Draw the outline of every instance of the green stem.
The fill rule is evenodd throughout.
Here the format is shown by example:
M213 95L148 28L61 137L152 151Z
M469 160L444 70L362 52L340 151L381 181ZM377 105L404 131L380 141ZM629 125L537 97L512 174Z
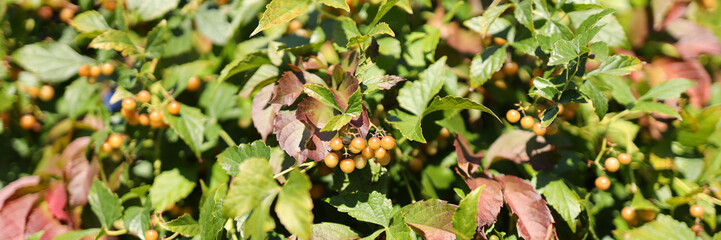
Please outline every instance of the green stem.
M400 172L401 172L403 179L406 185L407 190L409 193L410 198L411 196L412 203L415 203L416 201L414 194L410 186L410 184L408 180L408 178L406 174L405 170L401 170Z
M307 170L313 167L318 163L314 161L310 161L312 162L306 162L299 165L296 165L288 168L273 176L273 178L277 178L282 176L295 169L302 167L308 167L302 170L304 171L308 171Z
M230 146L238 146L224 129L220 129L219 134L222 139Z
M601 158L605 153L607 149L607 139L605 138L604 137L602 141L602 145L601 149L596 158L594 161L595 165L600 169L604 169L604 167L600 164L600 160Z
M117 236L122 235L127 233L127 231L126 229L122 229L120 230L106 230L106 234L110 236Z
M179 234L180 233L176 232L174 234L167 238L164 238L164 240L171 240L178 236Z

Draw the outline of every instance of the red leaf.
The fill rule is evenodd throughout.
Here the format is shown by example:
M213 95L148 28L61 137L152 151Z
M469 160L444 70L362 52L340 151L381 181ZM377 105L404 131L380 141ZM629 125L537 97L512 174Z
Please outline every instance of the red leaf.
M9 201L0 210L0 232L4 239L11 240L20 240L24 239L25 228L27 217L32 207L39 196L38 194L29 194Z
M423 239L432 240L448 240L457 239L454 233L441 229L434 227L421 224L413 223L405 223L408 225L417 233L422 235Z
M481 186L485 185L481 193L479 203L478 205L477 222L479 226L489 226L495 222L502 206L503 206L503 186L498 181L484 177L477 177L479 178L465 179L465 181L471 190L473 190Z
M708 72L704 68L702 64L696 59L688 59L683 61L679 61L668 58L661 58L663 59L654 60L652 64L663 70L665 74L664 80L668 80L676 78L686 78L695 81L697 84L693 86L686 91L689 97L689 103L693 106L699 108L703 107L710 101L711 95L711 78Z
M502 135L491 145L487 153L486 161L491 161L485 163L486 168L490 167L491 164L497 160L502 159L507 159L517 163L521 163L528 162L532 165L534 169L539 170L547 169L551 167L548 155L552 154L552 146L546 142L545 137L536 136L532 132L519 130L513 130Z
M275 88L275 84L271 84L263 88L255 95L253 99L252 110L252 115L253 123L256 129L259 133L264 141L265 141L268 135L272 132L273 128L273 120L280 109L280 104L273 104L269 103L273 94Z
M87 204L87 196L94 177L98 170L97 163L92 165L90 163L87 159L85 154L91 137L82 137L76 139L68 145L62 154L62 157L67 164L64 166L65 178L69 179L67 188L69 192L69 206L81 206Z
M688 2L678 1L672 1L673 5L670 9L666 15L666 17L664 18L661 26L656 28L657 31L666 28L669 24L670 23L682 18L686 14L686 10L688 6Z
M349 72L344 71L340 66L334 64L333 69L333 74L332 78L335 86L337 86L336 89L332 89L336 103L338 104L342 111L346 111L348 105L348 101L352 94L356 92L359 87L359 83L357 79Z
M483 153L480 152L475 154L472 151L469 143L463 135L456 133L457 139L453 142L456 150L458 166L466 174L465 178L471 178L478 168L480 168L483 160Z
M332 117L334 113L332 108L328 107L322 102L314 98L310 97L305 97L298 105L298 107L295 113L297 119L304 123L309 129L318 128L323 128Z
M12 182L0 189L0 209L2 209L4 205L5 201L15 194L16 190L26 187L35 186L40 184L41 178L38 176L25 176L27 177L22 177Z
M72 230L71 228L65 225L61 224L58 220L53 217L48 208L44 203L33 209L33 210L27 219L27 224L25 228L25 234L30 235L40 231L45 231L40 239L41 240L51 240L56 236L65 232Z
M370 122L369 120L368 109L363 104L363 110L361 114L357 117L352 119L349 124L353 128L359 132L362 138L366 138L369 131Z
M698 58L698 56L705 53L710 54L721 54L721 43L714 33L708 29L700 26L694 22L682 19L679 19L669 24L666 31L679 41L674 44L683 59L693 60Z
M282 77L278 81L278 85L275 89L272 100L269 102L272 103L279 104L287 106L293 104L303 91L304 87L303 84L296 74L296 73L288 71L284 73Z
M279 143L279 145L289 156L296 158L299 162L303 162L306 159L299 159L299 155L301 151L301 142L305 134L305 125L295 117L295 111L280 111L274 119L273 126L273 131Z
M525 239L530 240L536 240L549 239L556 237L553 218L546 202L530 183L520 178L513 176L507 175L494 177L503 184L503 194L512 212L518 216L518 220L517 227L519 235Z
M65 207L67 203L67 194L63 182L55 181L49 186L45 195L45 201L47 202L49 210L56 219L63 220L68 220L68 216L65 211Z

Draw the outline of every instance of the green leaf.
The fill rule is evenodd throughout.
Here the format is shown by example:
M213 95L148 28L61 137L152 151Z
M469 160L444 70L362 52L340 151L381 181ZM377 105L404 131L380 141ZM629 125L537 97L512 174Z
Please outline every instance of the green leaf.
M493 73L499 71L505 62L507 56L506 47L505 45L501 47L491 47L486 49L480 54L475 57L474 58L471 63L470 70L471 80L470 84L472 88L474 88L483 85L486 81L492 77Z
M468 109L479 110L490 114L497 118L501 122L500 118L493 113L490 109L479 103L477 103L470 99L458 97L450 96L442 97L436 96L431 103L425 110L423 114L424 116L432 112L441 110L458 109Z
M476 220L478 211L478 206L481 192L485 185L484 185L477 188L472 191L461 200L458 207L453 215L453 227L456 231L456 239L472 239L476 231L477 225L478 225Z
M88 46L91 48L109 50L114 50L120 52L125 56L136 54L144 51L141 47L135 44L128 33L123 31L115 30L109 30L98 36L93 39Z
M616 48L630 48L629 44L624 33L624 29L612 13L604 16L596 22L590 20L588 25L590 30L584 32L596 33L591 42L605 42L609 47ZM573 26L578 29L585 20L592 17L597 16L598 13L610 10L599 8L595 9L567 12ZM589 23L594 23L593 26ZM578 30L577 33L581 34ZM596 28L600 27L600 29Z
M261 198L256 208L254 208L245 222L244 227L244 235L249 236L251 240L257 240L266 239L267 233L275 228L275 220L270 215L270 208L272 203L275 198L275 193Z
M271 64L270 60L269 60L267 55L262 52L256 52L247 55L241 59L236 59L229 63L222 69L218 78L218 85L216 85L216 89L220 83L237 74L245 71L254 69L258 68L263 65Z
M326 200L327 202L336 207L338 211L347 213L352 217L360 221L372 223L387 227L390 221L392 212L393 210L391 200L385 197L385 195L375 191L371 193L361 193L343 194L335 196Z
M659 214L655 221L647 223L640 227L627 231L616 231L614 234L617 239L637 240L650 239L695 239L696 237L693 231L684 223L678 221L667 215Z
M83 33L88 32L102 31L111 30L110 26L108 24L100 13L94 10L86 11L79 14L72 19L70 25L78 31Z
M634 111L640 111L648 113L660 113L669 115L673 116L677 118L681 118L681 117L678 112L669 106L665 104L657 102L645 101L641 101L636 103L636 105L631 109Z
M91 228L89 229L78 230L65 232L54 237L53 240L76 240L83 239L84 237L96 235L102 230L98 228Z
M261 201L265 198L273 197L281 190L273 176L273 168L268 164L268 160L259 158L250 158L240 163L237 176L242 176L242 181L233 181L230 187L229 191L223 204L223 214L227 217L237 217L246 215L257 206L261 205Z
M436 199L428 199L430 200L419 201L405 206L395 213L393 216L391 225L386 232L388 239L412 239L411 234L411 230L408 226L408 224L414 224L415 226L422 225L440 229L449 232L453 232L452 226L453 218L456 207L444 201Z
M340 114L342 115L336 115L332 117L320 131L324 132L327 131L335 131L339 130L353 119L353 117L345 114Z
M680 97L681 93L685 92L687 89L696 84L696 83L690 80L682 78L677 78L675 79L669 80L661 83L655 86L638 99L638 101L650 100L654 99L663 100L672 98L676 98Z
M608 15L613 13L615 11L611 7L600 12L591 15L582 22L575 31L577 35L574 40L579 47L585 47L596 35L602 28L606 24L603 22L599 22L599 20Z
M520 23L532 32L534 32L533 17L532 1L514 0L511 1L516 5L514 8L514 15L518 22Z
M699 113L693 117L684 115L684 121L682 121L677 133L677 140L681 143L688 146L699 146L705 144L711 135L718 129L717 124L721 118L721 105L715 105L717 106L706 107Z
M345 225L335 223L327 222L315 224L312 227L312 235L314 239L354 239L359 237L358 233L349 227Z
M650 210L657 211L661 210L650 201L645 198L640 192L636 192L638 193L634 194L633 198L631 202L631 207L632 207L636 210Z
M398 0L383 0L380 5L376 14L373 20L369 25L374 25L379 22L384 15L397 3L400 1Z
M587 76L593 76L599 74L605 74L622 76L639 70L642 68L641 62L638 58L630 56L622 55L616 55L609 58L599 66L599 68L588 73Z
M370 36L375 36L383 34L386 34L390 36L395 37L395 34L388 24L384 22L380 22L373 27L367 35Z
M68 86L66 88L62 99L56 103L56 105L58 112L66 114L69 118L74 119L90 110L97 109L100 105L98 95L92 94L86 94L89 92L93 92L97 91L98 87L97 85L88 83L87 79L77 79Z
M535 180L538 191L544 196L546 200L561 216L571 229L572 231L576 232L577 218L581 212L580 198L566 183L563 179L560 179L547 173L543 173L538 175Z
M135 9L138 15L144 21L148 21L153 20L162 16L169 11L177 8L178 6L179 0L143 0L138 2Z
M590 81L585 81L580 89L592 102L595 112L599 118L599 119L603 119L608 110L608 101L603 93Z
M628 105L633 104L636 100L628 84L621 77L617 76L603 74L599 74L589 78L599 89L606 91L610 91L614 99L620 103L624 105Z
M94 60L79 54L67 45L59 42L50 42L46 43L37 43L26 45L21 48L16 50L12 55L13 60L24 69L36 74L40 80L51 82L61 82L66 80L77 73L79 68L84 64L89 64L94 63Z
M175 219L164 224L163 225L164 228L170 231L179 233L180 235L191 237L200 234L200 226L193 217L187 214L182 215L182 216Z
M144 234L149 227L150 223L150 213L145 209L141 207L135 206L129 206L125 211L123 218L124 226L129 232L134 233L134 235L142 239L145 239Z
M203 199L201 202L199 220L200 230L199 234L201 239L216 239L223 227L227 219L223 215L223 201L227 191L227 185L222 185L204 193Z
M187 197L192 191L195 185L194 182L187 179L181 175L179 169L175 169L166 171L155 177L152 185L149 190L149 194L153 209L159 210L163 210L172 204Z
M234 176L238 176L239 169L238 171L239 164L248 159L253 158L270 159L270 153L271 149L261 140L257 140L249 144L241 144L236 147L229 147L217 156L218 161L223 168L229 175Z
M286 22L288 22L294 18L299 16L305 13L309 8L311 6L311 2L308 0L272 0L266 7L266 9L262 16L256 29L251 33L251 37L261 31L276 25Z
M180 114L177 116L170 114L164 109L164 117L168 123L168 124L184 141L193 151L197 157L200 157L202 144L203 144L203 139L205 128L205 117L201 111L197 108L182 104L181 105Z
M175 65L164 69L163 74L163 79L161 80L162 86L166 89L170 89L175 87L175 94L176 96L186 88L188 82L191 77L197 77L208 74L212 73L210 70L213 64L212 61L200 60L179 65Z
M565 64L570 61L578 57L579 53L578 46L570 41L565 40L561 39L553 44L551 51L551 55L549 58L548 66L551 66L561 64Z
M496 19L498 19L501 14L512 5L510 4L504 4L486 9L482 16L475 17L471 19L465 21L463 24L470 29L475 31L483 35L487 33L489 29Z
M280 221L289 232L296 235L301 239L310 239L312 235L311 226L313 223L313 215L312 210L313 206L313 202L310 196L311 183L309 177L298 170L293 170L290 173L287 181L282 188L278 196L275 211Z
M346 12L350 12L350 8L346 1L344 0L320 0L319 2L328 6L336 8L345 10Z
M98 218L101 224L106 227L111 227L116 220L122 217L123 208L120 200L118 196L103 185L103 183L97 180L94 180L89 192L88 201L93 211Z
M310 83L304 85L304 92L310 96L318 100L326 105L331 107L339 111L342 111L336 102L333 92L327 87L319 84Z
M536 77L533 81L534 89L536 89L532 92L537 95L552 101L556 100L559 93L559 91L553 83L548 79L547 79L540 77Z

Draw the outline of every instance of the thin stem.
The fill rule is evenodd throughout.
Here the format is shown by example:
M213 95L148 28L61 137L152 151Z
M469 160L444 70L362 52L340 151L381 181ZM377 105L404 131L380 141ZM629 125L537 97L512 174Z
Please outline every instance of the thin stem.
M113 236L117 236L122 235L127 233L127 231L126 229L123 229L119 230L107 230L105 231L107 235Z
M282 176L286 174L295 169L302 167L308 167L303 170L303 171L307 171L309 169L313 167L318 163L314 161L310 161L312 162L306 162L299 165L296 165L288 168L273 176L275 177L272 178L277 178Z
M410 184L408 180L408 178L406 174L405 170L401 170L401 172L403 179L406 184L407 191L409 192L409 196L411 197L412 203L415 203L416 201L414 194L410 186Z
M167 238L163 238L166 240L171 240L178 236L179 234L180 233L176 232L174 234Z
M607 149L607 139L605 138L604 137L602 141L602 145L601 149L596 158L594 161L595 165L600 169L604 169L600 162L601 157L604 155Z
M234 141L224 129L220 129L219 134L222 139L230 146L238 146Z

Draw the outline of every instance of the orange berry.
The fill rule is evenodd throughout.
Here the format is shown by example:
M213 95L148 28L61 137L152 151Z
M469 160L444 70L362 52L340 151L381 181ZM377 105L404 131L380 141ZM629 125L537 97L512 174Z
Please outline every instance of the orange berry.
M376 157L376 161L383 166L385 166L389 164L391 159L390 154L384 154L383 157L380 158Z
M564 107L563 105L559 103L558 105L557 103L557 106L558 110L557 115L562 115L564 111Z
M150 102L151 96L151 95L147 90L143 90L139 92L138 92L136 96L139 102L142 103L146 103Z
M532 77L539 77L543 76L544 71L542 70L544 69L538 68L534 68L532 71Z
M33 115L29 114L24 114L20 119L20 125L23 129L28 130L32 129L35 125L36 123L36 119Z
M69 7L64 7L60 12L59 19L63 22L69 23L73 18L75 15L75 10Z
M386 150L392 150L395 146L396 143L394 138L391 136L386 136L381 139L381 147Z
M138 116L138 122L143 126L148 126L150 122L148 115L143 113Z
M117 2L114 0L106 0L102 2L102 7L109 11L113 11L115 10L117 6Z
M611 157L607 159L606 160L604 163L605 170L610 172L614 172L618 171L620 165L618 159Z
M43 6L39 8L38 7L37 14L40 19L46 20L50 20L51 19L53 15L53 9L47 6Z
M366 146L361 152L361 154L364 158L369 159L373 158L375 154L375 152L374 150L369 147L371 146Z
M497 45L503 45L507 43L507 40L504 39L499 37L493 37L493 42Z
M369 160L365 158L361 155L356 155L353 159L355 166L358 169L363 169L367 164L367 160Z
M383 158L388 155L387 152L388 151L382 148L378 148L380 149L375 150L374 155L376 159L380 159Z
M547 135L555 135L558 131L558 129L556 125L554 124L556 123L554 123L550 124L547 128Z
M609 178L605 176L600 176L602 177L598 177L595 181L595 187L603 191L607 190L610 188L611 182Z
M335 153L331 152L325 156L324 161L325 165L330 168L334 168L338 165L339 161L339 156Z
M178 115L180 112L181 105L178 102L174 101L169 104L168 103L167 110L168 112L173 115Z
M196 91L200 88L201 84L201 80L197 77L194 76L190 78L187 84L186 89L191 92L195 92Z
M98 66L94 65L90 67L89 77L97 78L101 73L101 68Z
M542 136L546 134L547 130L547 128L542 126L542 123L539 122L534 124L533 129L534 134L538 136Z
M162 111L158 110L154 110L156 111L151 112L149 116L150 117L151 125L152 123L153 122L158 122L162 124L164 121L164 119Z
M27 93L31 98L36 99L40 94L40 89L36 87L27 87L26 90Z
M114 72L114 66L110 63L104 63L101 68L101 72L102 74L107 76L110 75Z
M515 123L519 121L521 119L521 115L518 110L512 109L508 111L507 111L506 115L506 119L511 123Z
M622 153L618 155L618 160L619 160L621 164L627 165L630 164L631 160L631 156L630 155L625 153Z
M377 137L371 137L368 141L368 146L369 146L371 150L376 150L381 148L381 140Z
M148 240L157 240L158 238L158 233L157 231L153 229L150 229L145 232L145 239Z
M535 120L533 117L529 116L524 116L526 117L521 118L520 123L522 127L522 128L526 129L530 129L534 126L535 122Z
M105 142L101 145L101 151L108 153L112 151L113 149L110 145L109 143Z
M642 220L647 222L650 221L654 220L656 216L656 212L653 210L640 210L639 213L639 215Z
M637 217L635 209L634 209L631 207L625 207L621 210L621 214L622 218L628 222L633 222L636 218Z
M442 128L439 134L439 137L443 139L448 138L451 136L451 135L448 129L444 128Z
M311 198L314 199L318 199L322 197L323 196L324 190L322 186L317 184L313 184L309 192L310 192Z
M423 160L417 157L415 157L410 160L408 164L410 169L415 172L418 172L422 170L424 163L423 165Z
M502 69L506 76L511 76L515 75L518 71L518 64L514 62L508 62L504 64L503 69Z
M136 101L134 99L130 98L125 98L122 102L122 108L125 110L129 111L133 111L136 109L137 105Z
M330 146L332 150L337 151L341 150L344 146L344 145L341 138L337 137L333 137L330 142Z
M90 76L90 66L86 64L85 64L81 66L78 71L78 75L82 77L86 77Z
M696 236L700 236L703 235L704 231L704 229L702 225L698 223L692 226L691 229L696 235Z
M123 142L123 139L121 135L119 134L114 134L109 137L107 142L108 142L110 146L114 149L116 149L122 146Z
M44 85L40 88L39 93L39 98L43 101L49 101L53 99L54 95L55 92L53 87L49 85Z
M689 211L690 215L695 218L699 218L703 217L704 213L704 208L701 206L697 204L693 204L695 205L690 206Z
M341 161L339 165L340 165L341 171L342 171L347 174L352 173L355 168L355 162L351 159L345 159Z

